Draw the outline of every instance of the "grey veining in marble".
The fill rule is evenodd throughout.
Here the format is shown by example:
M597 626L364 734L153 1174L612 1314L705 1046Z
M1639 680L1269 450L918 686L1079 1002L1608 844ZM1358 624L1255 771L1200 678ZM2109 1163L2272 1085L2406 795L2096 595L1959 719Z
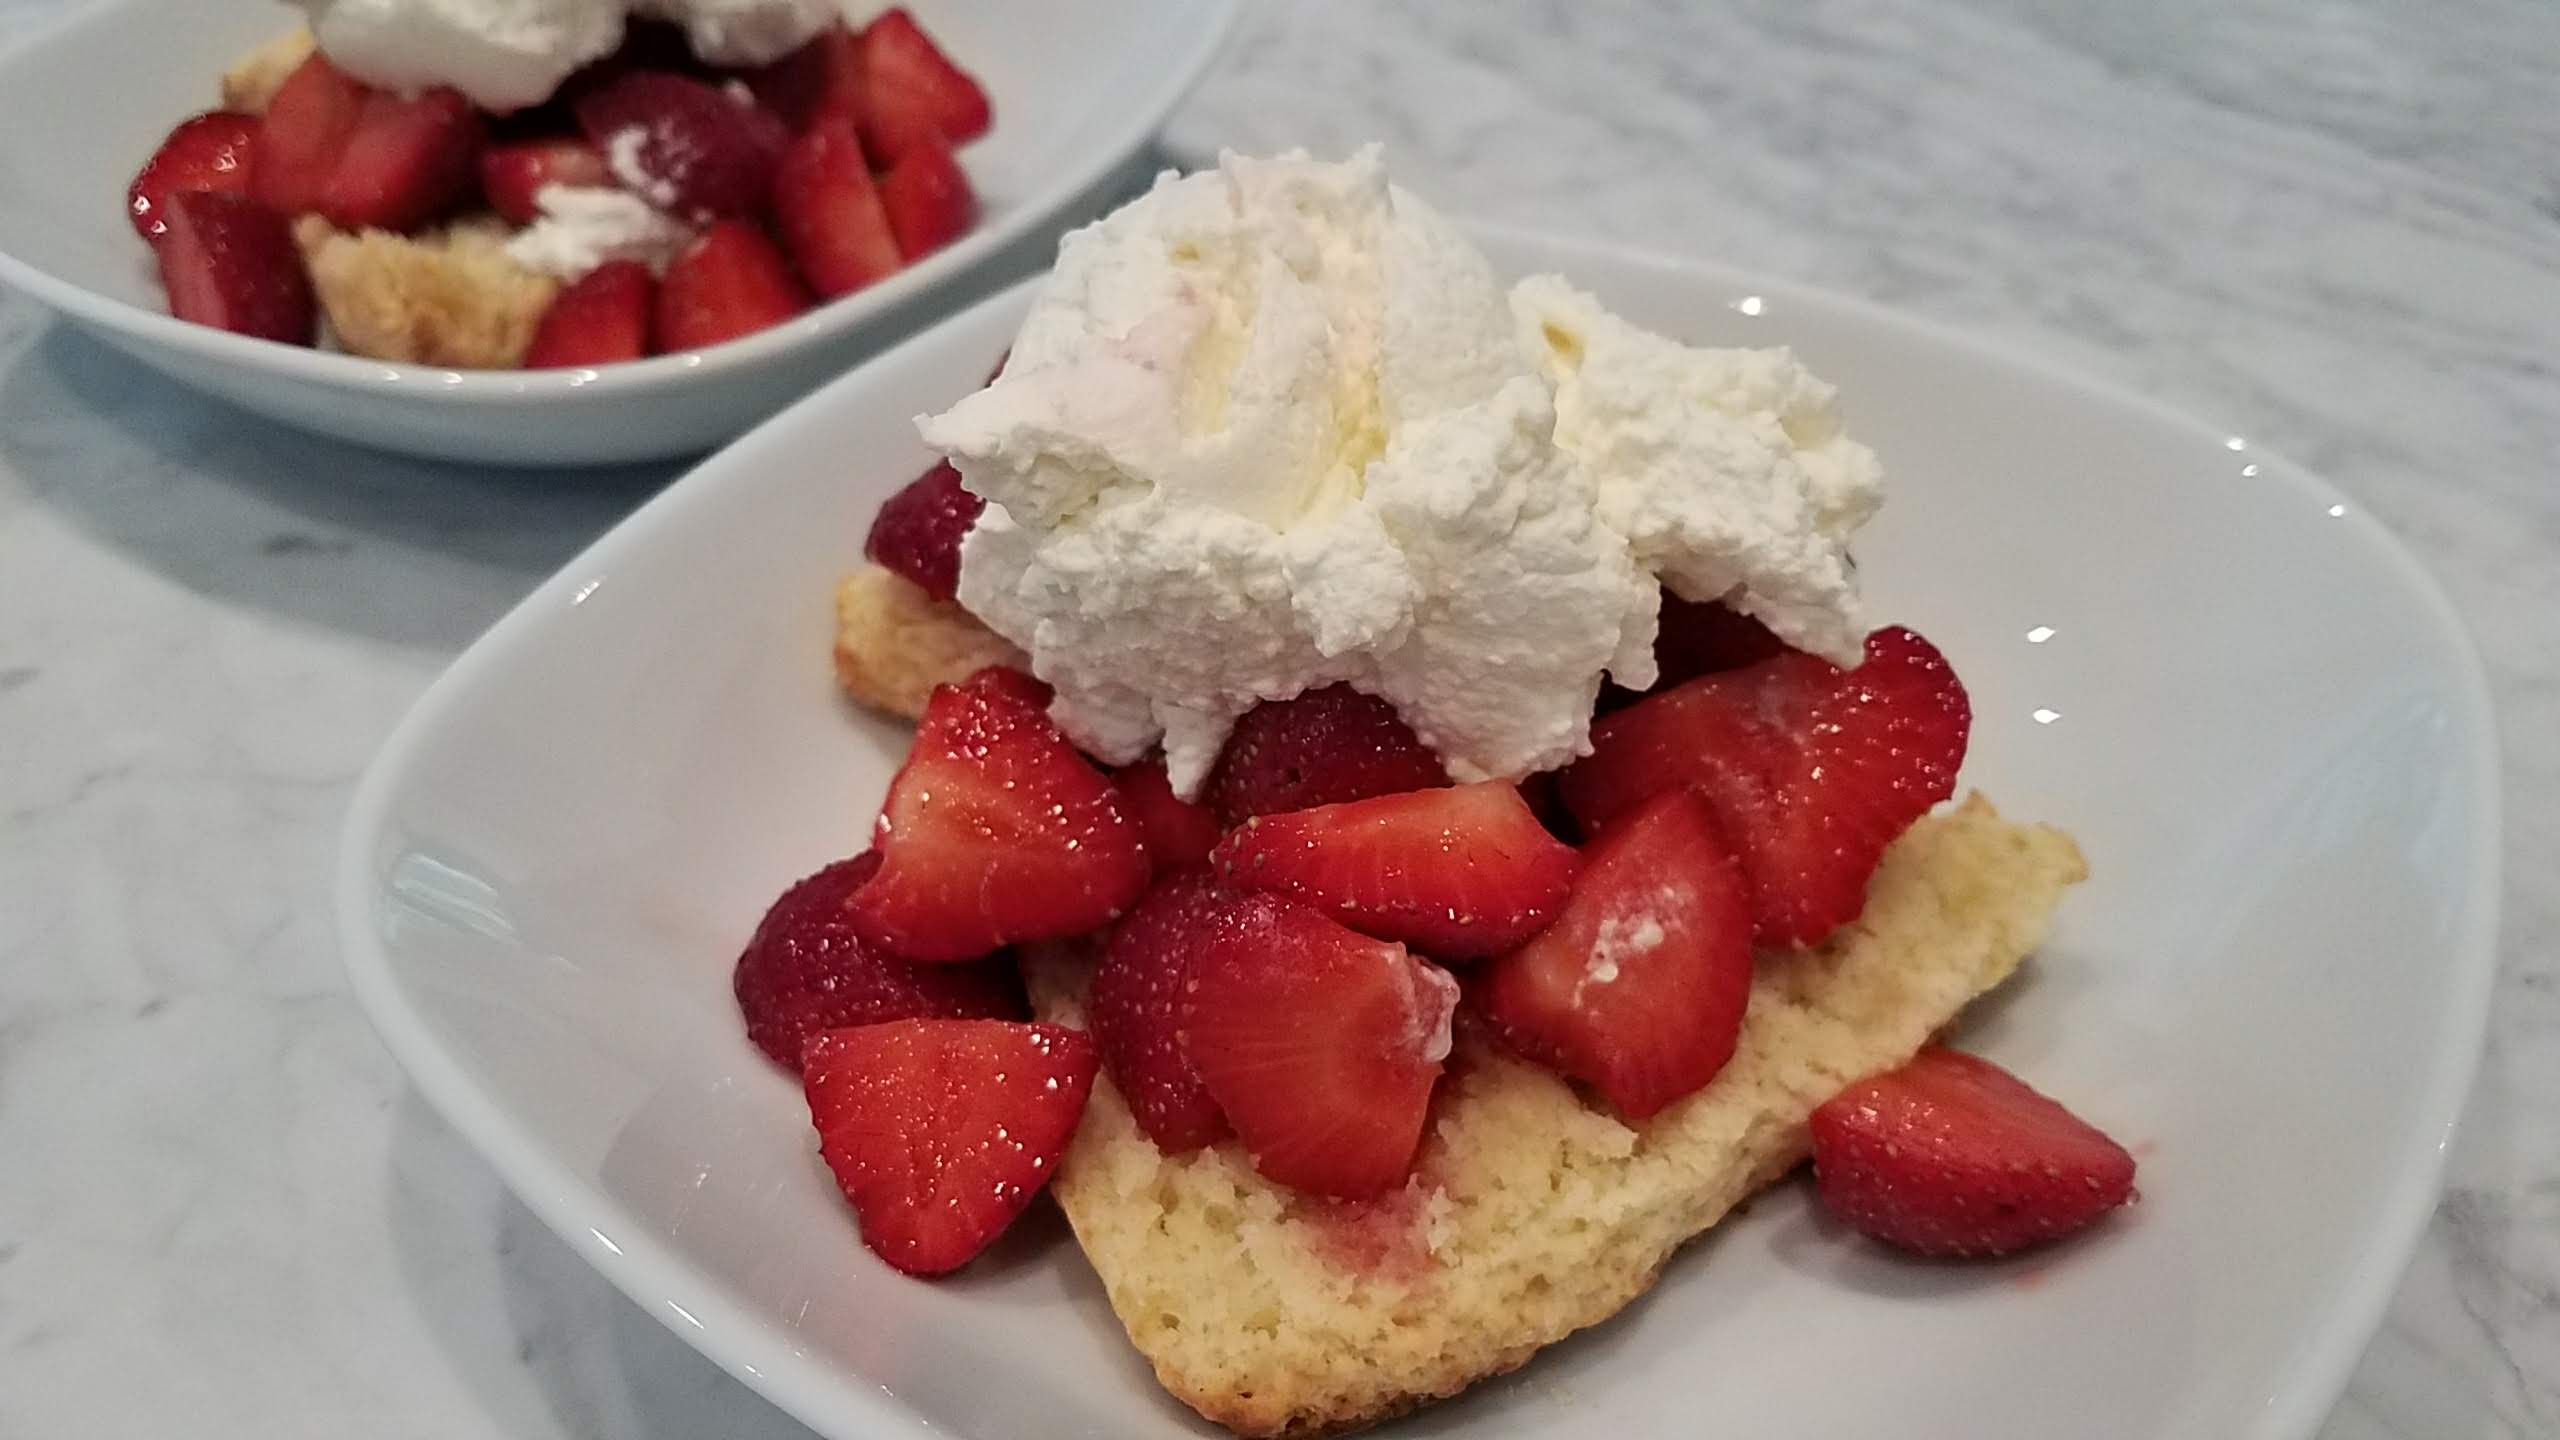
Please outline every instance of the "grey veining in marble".
M2542 0L2197 0L1740 3L1306 0L1265 6L1165 138L1175 156L1386 138L1404 181L1453 210L1728 260L1875 298L2132 387L2307 461L2404 534L2455 596L2489 658L2507 742L2509 887L2496 1021L2438 1215L2324 1440L2514 1440L2560 1434L2560 1035L2560 9ZM536 479L451 472L347 451L200 402L0 296L0 1356L0 1435L700 1437L789 1440L805 1435L619 1299L548 1235L408 1092L343 991L323 900L340 812L372 748L436 670L516 596L648 492L664 472ZM1 39L74 1L0 0Z

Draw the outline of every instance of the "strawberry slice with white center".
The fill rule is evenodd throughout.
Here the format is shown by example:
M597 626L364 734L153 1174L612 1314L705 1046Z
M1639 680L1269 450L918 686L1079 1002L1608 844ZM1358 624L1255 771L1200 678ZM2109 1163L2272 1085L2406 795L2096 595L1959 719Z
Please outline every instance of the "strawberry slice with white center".
M155 239L167 230L165 212L168 200L178 193L211 190L246 193L250 190L259 119L255 116L220 110L194 116L174 128L134 178L128 193L129 219L146 241Z
M864 941L917 963L967 960L1016 942L1077 936L1103 927L1139 896L1151 874L1143 842L1110 782L1072 747L1037 702L1038 682L1009 671L991 670L933 691L904 766L892 781L874 836L882 867L848 902Z
M308 346L312 340L316 316L314 295L300 254L283 217L244 194L201 190L168 195L159 213L167 226L154 251L172 315L184 320L263 339Z
M1180 1153L1213 1143L1232 1132L1191 1057L1182 1035L1183 1010L1193 959L1235 898L1204 871L1194 870L1161 879L1114 928L1096 965L1086 1003L1086 1016L1108 1074L1141 1128L1166 1153Z
M991 127L992 109L984 89L942 51L903 7L893 7L875 18L858 36L859 79L852 89L865 146L880 165L891 166L910 149L932 140L954 147L983 134Z
M911 1019L823 1032L809 1042L803 1058L804 1089L823 1156L859 1218L862 1241L890 1265L913 1275L934 1275L957 1269L981 1252L1017 1218L1051 1178L1084 1110L1096 1068L1095 1050L1083 1032L1055 1025L980 1019Z
M1356 934L1309 907L1275 895L1253 893L1217 906L1192 957L1182 1015L1182 1043L1260 1174L1303 1191L1345 1198L1371 1197L1401 1185L1411 1169L1433 1090L1450 1047L1450 1023L1458 988L1444 971L1411 957L1402 946Z
M1595 722L1591 754L1561 772L1560 797L1589 835L1603 833L1618 817L1667 789L1686 786L1704 796L1739 855L1752 890L1758 941L1773 945L1810 944L1861 913L1869 878L1888 844L1952 791L1969 735L1970 709L1964 688L1938 651L1919 635L1896 626L1869 635L1864 663L1848 672L1796 651L1692 681Z
M850 121L823 116L786 151L775 179L773 197L777 227L801 273L822 300L854 292L897 271L904 264L897 238Z
M517 225L531 224L543 216L538 197L545 187L610 188L617 186L602 151L591 142L577 137L561 136L491 145L482 152L479 163L481 190L491 209Z
M713 84L686 75L636 69L618 76L577 98L573 109L582 132L601 150L616 178L657 208L698 220L762 211L770 198L775 172L791 136L777 117Z
M1113 782L1144 836L1149 855L1157 874L1205 865L1222 834L1214 816L1205 806L1179 798L1171 788L1165 761L1160 754L1114 772Z
M1315 905L1355 931L1407 944L1441 959L1473 959L1499 954L1525 941L1552 920L1570 891L1580 863L1575 853L1545 830L1513 784L1486 782L1390 795L1249 819L1218 844L1211 861L1229 884L1290 895Z
M650 329L657 285L646 265L633 259L606 262L561 289L544 313L523 363L524 368L583 367L639 359L650 353Z
M1506 1046L1524 1057L1591 1086L1623 1116L1640 1120L1708 1084L1733 1056L1748 1002L1752 976L1750 902L1743 874L1700 798L1675 789L1653 799L1585 851L1582 874L1554 925L1478 972L1469 1000Z
M879 179L879 197L901 256L910 264L959 237L973 225L977 214L977 199L964 171L939 137L927 137L909 146Z
M2072 1234L2134 1198L2135 1160L2122 1146L1998 1066L1962 1052L1932 1047L1900 1069L1853 1086L1815 1110L1811 1124L1818 1191L1827 1206L1862 1233L1903 1249L1938 1257L1985 1257L2007 1254Z
M733 218L710 225L671 260L659 286L655 316L656 346L665 353L708 347L784 323L807 310L808 297L783 255L756 224Z

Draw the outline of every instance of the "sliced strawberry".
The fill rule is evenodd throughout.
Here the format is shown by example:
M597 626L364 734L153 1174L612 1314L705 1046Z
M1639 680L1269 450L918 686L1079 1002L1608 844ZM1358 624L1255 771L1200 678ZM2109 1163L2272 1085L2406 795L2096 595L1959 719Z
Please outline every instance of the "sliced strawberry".
M763 209L770 197L774 174L790 137L779 118L705 80L663 71L635 70L618 75L578 98L573 108L582 131L604 154L614 175L657 208L699 219L741 215Z
M879 195L899 251L910 264L964 234L976 220L977 200L968 180L950 151L938 137L928 137L909 146L879 179Z
M895 955L921 962L966 960L1018 941L1076 936L1102 927L1136 899L1150 876L1143 841L1110 782L1082 758L1026 693L1027 677L982 672L965 683L938 687L932 694L906 762L892 781L875 833L883 867L851 900L851 912L863 939Z
M984 134L991 126L992 110L984 88L946 56L903 7L894 7L875 18L859 35L860 76L855 95L865 146L883 165L890 165L916 145L935 139L953 147Z
M1238 719L1202 793L1223 824L1232 827L1255 815L1296 810L1448 784L1442 764L1386 702L1339 684L1303 693L1291 699L1261 703Z
M1553 926L1482 969L1470 1001L1507 1046L1530 1060L1592 1085L1622 1116L1641 1120L1709 1082L1734 1054L1750 992L1752 965L1750 896L1739 867L1701 799L1674 789L1647 804L1586 850L1580 879Z
M650 325L657 284L645 264L634 260L609 261L562 288L545 311L523 362L524 368L583 367L639 359L650 353Z
M252 186L255 145L260 123L257 117L223 110L196 115L175 127L137 173L128 192L129 220L144 239L155 239L166 231L165 211L168 199L175 194L196 191L248 192Z
M858 33L841 21L821 31L798 50L742 77L759 102L796 131L805 131L827 117L858 121L862 69L861 44Z
M480 183L489 207L506 219L522 226L542 217L538 196L546 186L609 187L616 185L601 150L585 139L556 136L547 138L490 145L480 156Z
M1184 995L1193 959L1235 899L1204 871L1193 870L1162 878L1114 928L1094 971L1085 1012L1106 1071L1142 1129L1167 1153L1179 1153L1211 1144L1232 1132L1193 1062L1182 1037Z
M369 90L319 197L318 211L340 228L407 231L443 216L469 195L475 182L482 127L478 115L459 91L439 86L411 98Z
M737 962L732 982L750 1040L776 1062L798 1073L804 1044L819 1031L912 1018L1023 1018L1027 1013L1017 974L1002 960L970 965L916 965L890 958L861 943L844 909L849 898L879 867L876 852L831 864L787 889L764 916Z
M1399 945L1358 935L1307 906L1270 894L1235 897L1209 921L1194 949L1182 1011L1182 1039L1202 1079L1262 1175L1307 1192L1349 1198L1377 1195L1402 1183L1411 1168L1433 1088L1448 1052L1457 987L1444 971L1413 958Z
M1758 939L1765 944L1810 944L1862 912L1868 879L1887 845L1949 793L1966 748L1970 714L1965 690L1939 653L1918 635L1896 626L1869 635L1865 663L1846 672L1795 651L1748 667L1705 676L1600 720L1592 728L1593 753L1562 772L1561 797L1588 833L1599 833L1618 816L1665 789L1686 785L1702 794L1740 855L1753 892Z
M1229 885L1292 895L1364 934L1402 942L1437 958L1473 959L1496 955L1521 944L1555 918L1581 865L1574 851L1551 837L1511 783L1487 782L1389 795L1251 818L1220 841L1211 862Z
M370 90L315 52L291 73L279 87L262 115L256 144L260 163L253 170L251 194L287 217L320 210L348 142L364 110Z
M1790 648L1757 620L1720 602L1695 602L1663 592L1659 628L1654 648L1659 676L1651 692L1633 692L1614 685L1605 686L1597 708L1604 715L1642 698L1644 693L1660 693L1704 675L1748 666L1783 654Z
M1159 874L1206 864L1222 833L1214 815L1205 806L1180 799L1172 790L1163 756L1159 755L1116 771L1112 778L1126 808L1141 829L1153 868Z
M866 557L907 579L936 599L949 600L956 594L962 541L983 510L984 500L964 488L957 469L944 460L881 505L865 542Z
M803 1085L823 1157L858 1215L863 1241L887 1263L912 1275L953 1271L980 1253L1025 1209L1051 1177L1082 1115L1096 1069L1095 1049L1085 1033L1057 1025L973 1019L910 1019L823 1032L808 1042Z
M829 116L818 121L787 150L775 179L773 198L778 230L804 278L821 299L849 294L896 271L903 264L897 239L850 122Z
M304 345L312 343L315 320L314 296L305 267L285 218L245 194L198 189L169 195L160 211L167 228L154 249L172 314L180 319L259 338Z
M746 220L723 220L710 225L671 260L659 287L655 320L658 349L668 353L714 345L788 321L807 309L807 296L783 256L761 229Z
M2134 1198L2135 1160L2121 1145L1996 1065L1958 1051L1931 1047L1900 1069L1853 1086L1814 1111L1811 1126L1818 1191L1829 1208L1866 1235L1932 1257L1986 1257L2006 1254L2073 1233Z

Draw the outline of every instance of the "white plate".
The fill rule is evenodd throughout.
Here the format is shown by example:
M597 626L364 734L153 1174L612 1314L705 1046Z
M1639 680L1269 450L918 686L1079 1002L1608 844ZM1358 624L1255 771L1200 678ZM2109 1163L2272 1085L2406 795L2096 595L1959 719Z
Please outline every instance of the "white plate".
M1860 552L1877 611L1933 636L1970 684L1977 718L1966 781L2079 835L2094 868L2029 976L1977 1016L1969 1041L2106 1125L2144 1156L2144 1204L2085 1241L2011 1264L1959 1268L1899 1262L1824 1225L1800 1187L1783 1189L1678 1261L1656 1293L1610 1324L1401 1432L1686 1437L1709 1412L1723 1433L1801 1436L2301 1437L2313 1430L2377 1319L2435 1195L2442 1149L2473 1070L2492 970L2498 828L2490 715L2476 656L2438 591L2387 535L2331 488L2244 442L1858 304L1720 271L1498 232L1485 238L1509 270L1561 269L1644 323L1701 341L1791 344L1843 387L1854 428L1887 458L1892 499ZM1188 1424L1127 1348L1082 1260L1049 1221L952 1282L909 1282L870 1260L815 1157L796 1089L744 1043L727 988L730 962L763 907L790 879L857 847L905 737L839 702L829 679L830 595L878 501L926 460L907 419L976 385L1024 307L1018 290L913 339L754 433L646 506L497 625L418 704L365 781L348 827L337 899L352 976L365 1005L422 1090L546 1220L644 1307L830 1437L1175 1434Z
M298 13L279 4L220 0L109 0L0 56L0 278L151 367L266 416L335 436L433 458L529 465L595 464L694 453L723 442L917 326L981 297L995 280L1045 267L1056 231L1136 181L1143 143L1211 61L1239 11L1237 0L909 0L922 22L991 92L996 127L961 153L983 205L976 229L903 273L768 331L699 352L589 370L467 371L389 364L228 334L168 317L148 250L124 217L131 176L179 118L218 103L218 77L242 53L296 23Z

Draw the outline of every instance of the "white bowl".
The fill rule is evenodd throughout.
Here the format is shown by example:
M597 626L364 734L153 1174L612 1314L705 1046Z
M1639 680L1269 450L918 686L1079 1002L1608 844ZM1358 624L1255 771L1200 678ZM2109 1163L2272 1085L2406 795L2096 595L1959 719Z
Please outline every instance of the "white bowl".
M983 206L971 233L896 276L768 331L697 352L587 370L463 371L387 363L242 337L170 318L148 250L125 219L125 191L135 171L179 118L218 104L218 77L239 55L297 22L298 12L261 0L108 0L0 57L0 278L145 364L263 415L328 434L432 458L531 465L601 464L699 452L729 439L896 337L1046 263L1057 231L1136 181L1144 142L1211 61L1239 11L1237 0L911 0L919 19L990 90L995 128L961 153Z
M2144 1155L2144 1204L2075 1244L2010 1263L1960 1268L1900 1262L1820 1221L1802 1186L1783 1188L1693 1251L1631 1312L1405 1429L1626 1439L1699 1433L1880 1437L2073 1435L2074 1440L2291 1440L2313 1430L2377 1319L2435 1195L2442 1149L2473 1070L2492 972L2498 828L2490 712L2476 656L2439 592L2384 532L2329 486L2235 438L1857 304L1725 272L1498 232L1486 239L1509 270L1561 269L1642 322L1700 341L1791 344L1843 387L1853 428L1887 458L1893 498L1860 552L1877 612L1932 635L1969 681L1978 721L1965 777L2009 810L2075 831L2094 865L2027 977L1976 1015L1967 1040L2113 1130ZM829 1437L1181 1434L1192 1422L1151 1384L1061 1227L1042 1220L954 1281L912 1282L873 1261L816 1159L798 1092L742 1039L728 968L761 910L788 881L856 847L906 737L840 702L829 678L830 594L878 501L926 461L907 418L975 386L1024 309L1019 289L913 339L761 428L644 507L497 625L420 701L364 781L346 835L337 901L354 986L421 1090L547 1221L653 1315Z

